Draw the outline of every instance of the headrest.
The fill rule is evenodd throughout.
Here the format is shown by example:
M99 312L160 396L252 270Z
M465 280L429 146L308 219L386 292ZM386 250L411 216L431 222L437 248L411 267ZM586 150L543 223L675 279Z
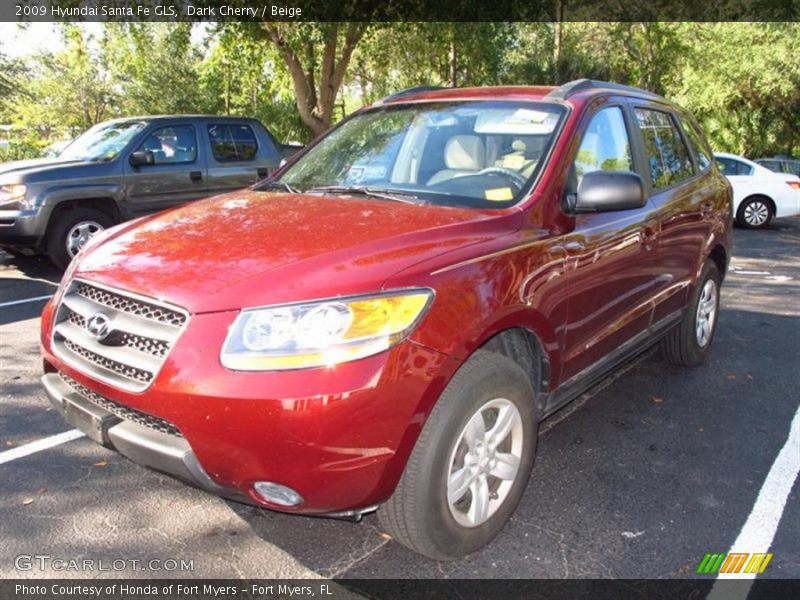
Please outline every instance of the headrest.
M445 164L448 169L461 170L479 170L485 168L485 147L480 137L473 135L455 135L447 143L445 149Z

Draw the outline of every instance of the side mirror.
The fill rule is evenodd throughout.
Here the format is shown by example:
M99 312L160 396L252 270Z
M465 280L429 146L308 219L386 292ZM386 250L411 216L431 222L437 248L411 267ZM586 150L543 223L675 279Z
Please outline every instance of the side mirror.
M577 194L574 196L572 210L577 213L617 211L641 208L646 202L643 180L638 174L626 171L593 171L584 174L578 186Z
M136 168L143 166L150 166L155 164L155 156L153 151L149 150L145 150L141 151L136 151L131 154L129 159L130 165Z

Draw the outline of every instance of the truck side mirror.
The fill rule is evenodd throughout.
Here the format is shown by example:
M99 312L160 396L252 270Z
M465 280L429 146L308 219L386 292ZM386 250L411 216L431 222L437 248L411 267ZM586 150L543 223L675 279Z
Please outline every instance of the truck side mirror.
M132 167L137 168L144 166L150 166L155 164L155 156L153 151L149 150L145 150L141 151L136 151L131 154L129 160Z
M642 178L636 173L625 171L593 171L584 174L580 181L577 191L572 201L573 203L572 210L577 213L617 211L641 208L646 201Z

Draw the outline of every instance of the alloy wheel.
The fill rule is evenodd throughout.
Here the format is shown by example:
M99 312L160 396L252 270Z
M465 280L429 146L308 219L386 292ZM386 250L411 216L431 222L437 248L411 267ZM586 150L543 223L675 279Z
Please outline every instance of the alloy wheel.
M523 425L521 415L515 404L505 398L497 398L484 403L471 417L459 435L450 457L447 486L447 501L451 514L457 523L465 527L476 527L486 522L500 507L506 499L519 473L523 444Z

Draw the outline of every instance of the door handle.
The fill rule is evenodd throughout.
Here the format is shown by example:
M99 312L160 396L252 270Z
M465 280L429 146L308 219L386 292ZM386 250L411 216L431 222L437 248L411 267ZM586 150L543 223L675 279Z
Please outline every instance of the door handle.
M714 204L711 202L705 202L701 204L700 211L702 217L707 217L713 212L714 208Z
M202 181L203 176L201 171L193 171L189 173L189 176L192 182L198 182Z
M658 231L656 227L648 225L646 225L641 228L640 232L640 236L641 242L648 246L653 244L656 240L658 236Z
M257 175L260 180L269 176L269 170L266 168L258 168L257 171Z

